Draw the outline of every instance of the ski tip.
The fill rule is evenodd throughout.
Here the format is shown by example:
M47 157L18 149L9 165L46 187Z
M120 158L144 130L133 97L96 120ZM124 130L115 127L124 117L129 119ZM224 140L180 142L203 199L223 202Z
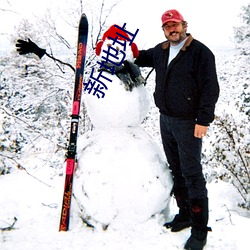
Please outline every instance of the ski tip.
M87 16L84 12L83 14L82 12L81 19L83 19L87 20Z
M87 16L85 13L82 13L80 20L80 25L84 25L82 26L87 25L88 25L88 21Z
M87 17L85 13L82 13L79 24L79 29L84 30L88 30L88 21Z

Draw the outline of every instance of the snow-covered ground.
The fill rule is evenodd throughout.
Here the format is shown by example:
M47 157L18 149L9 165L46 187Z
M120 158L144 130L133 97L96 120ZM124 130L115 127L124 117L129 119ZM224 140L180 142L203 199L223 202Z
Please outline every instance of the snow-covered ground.
M74 198L72 201L72 217L69 231L63 232L58 231L61 208L62 189L64 180L63 177L46 180L46 184L42 183L28 174L23 170L10 175L0 176L0 242L2 250L41 250L45 249L52 250L77 249L96 250L102 249L111 250L143 250L182 249L185 242L189 235L189 228L178 233L172 233L160 225L163 223L160 217L148 220L147 222L135 225L130 228L121 229L117 230L109 228L105 231L101 228L94 229L85 227L78 216L79 211ZM250 223L249 214L237 206L237 202L241 201L241 198L234 188L228 184L223 182L208 184L210 203L210 216L209 223L213 231L208 234L208 242L205 249L232 250L246 250L249 243L249 233ZM173 215L176 210L174 200L172 200L170 210ZM11 230L3 230L14 222L14 218L18 219ZM44 173L35 172L30 174L41 177ZM44 181L42 177L40 180Z

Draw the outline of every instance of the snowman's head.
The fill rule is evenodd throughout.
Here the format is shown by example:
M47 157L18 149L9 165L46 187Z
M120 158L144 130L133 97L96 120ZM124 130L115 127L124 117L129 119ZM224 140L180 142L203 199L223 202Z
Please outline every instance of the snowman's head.
M123 60L127 60L133 62L135 59L139 54L139 52L136 44L134 43L133 42L130 46L130 39L127 33L113 25L103 34L102 40L97 43L95 51L96 51L96 55L100 57L101 58L107 58L108 54L107 51L109 51L113 56L109 55L111 60L114 62L120 62L123 58ZM117 33L123 34L121 35L123 36L118 35Z

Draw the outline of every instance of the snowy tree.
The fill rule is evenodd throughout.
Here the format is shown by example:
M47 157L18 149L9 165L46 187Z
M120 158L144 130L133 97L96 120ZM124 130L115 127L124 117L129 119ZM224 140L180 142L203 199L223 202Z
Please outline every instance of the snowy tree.
M241 100L242 102L241 107L241 111L246 113L249 118L250 114L250 95L249 73L249 68L250 46L250 3L246 6L242 7L242 11L240 15L240 16L242 20L242 24L240 27L236 27L234 28L235 36L236 47L239 49L240 53L240 57L239 59L241 64L244 69L244 73L246 77L245 76L245 81L243 84L243 88L241 92Z
M32 156L37 157L43 153L44 149L41 148L45 140L48 147L53 147L50 153L64 149L66 144L66 130L69 125L65 125L65 120L68 115L68 109L71 97L69 84L73 74L70 71L64 74L60 72L57 74L53 73L58 71L57 67L51 60L37 60L33 55L19 56L14 51L11 58L7 57L1 63L1 108L2 122L1 159L3 159L3 165L1 168L8 172L10 160L14 164L22 157L26 158ZM36 40L35 34L38 34L34 28L28 21L24 20L17 29L19 38L25 38L30 37L31 39ZM51 154L50 161L53 166L53 155Z
M107 6L104 4L104 0L99 4L95 5L90 1L83 2L77 0L73 5L71 0L65 9L58 10L57 17L49 9L43 18L37 19L37 23L31 23L27 20L23 20L16 28L15 34L12 33L13 53L0 59L0 101L1 105L0 112L1 121L0 134L0 174L5 174L13 171L16 167L23 168L26 164L35 169L44 166L54 168L56 173L62 174L63 161L68 142L68 136L70 125L70 113L74 83L74 63L75 65L77 31L79 19L83 9L91 12L93 16L89 17L90 29L86 62L85 77L87 77L91 70L96 64L97 59L94 51L95 45L106 26L106 22L109 15L117 3L115 2ZM27 40L28 38L37 44L42 48L46 48L47 55L40 60L31 54L20 56L14 50L17 39ZM82 115L82 119L86 124L80 127L80 133L84 133L85 127L91 127L86 111ZM39 166L32 166L32 158L40 159ZM60 22L64 23L65 35L60 28ZM59 22L58 16L61 18Z
M243 55L249 55L250 51L250 4L249 4L246 6L242 7L242 12L241 10L240 16L242 21L242 25L239 27L235 27L234 30L234 37L237 44L237 46Z
M218 106L219 106L213 128L214 137L210 138L210 144L212 145L212 149L210 153L209 161L216 171L216 177L230 182L237 188L243 199L242 206L250 209L250 129L249 125L250 119L250 83L249 85L250 74L249 70L250 66L250 56L249 52L250 46L250 4L247 6L242 8L241 19L242 17L242 25L234 29L235 33L236 54L234 55L220 66L218 70L219 79L221 87L221 94Z

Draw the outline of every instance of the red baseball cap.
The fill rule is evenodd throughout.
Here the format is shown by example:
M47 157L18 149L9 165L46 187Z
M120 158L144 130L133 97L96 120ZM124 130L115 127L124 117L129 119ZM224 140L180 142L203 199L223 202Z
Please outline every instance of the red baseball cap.
M184 21L184 18L183 17L177 10L173 9L174 10L169 10L164 13L161 18L162 22L162 26L163 26L168 22L172 21L173 22L180 22Z

